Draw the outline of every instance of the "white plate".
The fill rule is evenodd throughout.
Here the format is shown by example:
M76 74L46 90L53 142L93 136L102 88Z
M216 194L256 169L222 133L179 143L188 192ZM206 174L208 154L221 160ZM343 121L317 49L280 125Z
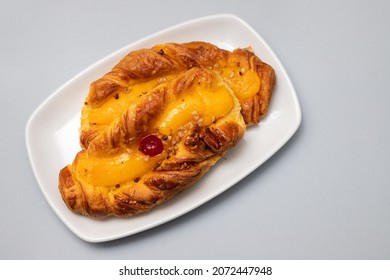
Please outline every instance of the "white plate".
M35 110L26 125L26 140L27 150L35 176L46 199L60 219L79 237L90 242L102 242L121 238L156 226L183 215L213 198L232 186L262 164L287 142L299 127L301 116L300 106L293 86L281 63L266 42L245 22L235 16L222 14L192 20L164 30L129 45L103 59L79 74L56 91ZM91 82L105 74L124 56L132 50L152 46L158 43L196 41L210 42L229 50L239 47L251 46L256 54L276 70L277 84L268 115L260 125L249 129L240 144L227 154L227 159L219 162L195 185L173 199L147 213L124 219L116 218L100 221L74 214L68 210L61 198L58 188L58 173L61 168L72 162L76 152L80 150L78 139L80 111Z

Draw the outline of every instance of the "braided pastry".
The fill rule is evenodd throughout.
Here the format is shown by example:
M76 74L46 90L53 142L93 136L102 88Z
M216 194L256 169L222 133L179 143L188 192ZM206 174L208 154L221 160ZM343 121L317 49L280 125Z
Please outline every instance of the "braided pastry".
M163 202L192 185L231 148L235 146L243 136L247 126L258 123L267 112L275 80L274 70L262 61L249 50L239 49L230 52L205 42L192 42L181 44L174 43L158 45L152 48L133 51L126 56L106 75L92 83L82 111L80 135L81 151L77 153L73 163L63 168L59 174L59 189L65 203L73 212L100 219L110 216L129 216L146 211Z

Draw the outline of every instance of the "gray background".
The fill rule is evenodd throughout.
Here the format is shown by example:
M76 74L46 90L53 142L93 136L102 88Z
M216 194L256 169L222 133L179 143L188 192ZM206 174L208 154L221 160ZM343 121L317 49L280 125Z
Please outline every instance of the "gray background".
M0 129L1 135L0 180L0 259L306 259L390 259L390 254L390 82L390 42L389 21L390 2L386 1L171 1L28 1L0 1L0 64L1 90ZM254 172L231 189L199 208L175 220L150 230L119 240L101 244L91 244L80 239L70 232L49 207L36 182L28 161L25 145L25 125L33 110L57 88L91 64L112 52L136 40L160 30L187 20L217 13L233 13L248 22L268 43L283 63L296 89L302 109L302 124L293 138L274 156Z

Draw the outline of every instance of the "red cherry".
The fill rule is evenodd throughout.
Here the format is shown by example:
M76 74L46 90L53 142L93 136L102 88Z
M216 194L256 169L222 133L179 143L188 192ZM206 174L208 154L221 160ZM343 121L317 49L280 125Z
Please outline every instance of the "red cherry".
M139 150L146 155L151 156L155 156L162 153L163 151L163 144L161 139L157 136L153 134L149 134L144 137L140 140L139 146Z

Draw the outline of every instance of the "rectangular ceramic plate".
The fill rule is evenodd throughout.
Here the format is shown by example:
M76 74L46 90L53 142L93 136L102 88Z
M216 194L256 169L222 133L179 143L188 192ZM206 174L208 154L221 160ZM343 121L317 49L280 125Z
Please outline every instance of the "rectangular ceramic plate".
M164 30L129 45L106 57L79 74L56 91L35 110L26 125L26 145L32 168L43 194L55 212L71 231L84 240L91 242L103 242L128 236L154 227L183 215L213 198L232 186L262 164L286 143L298 128L301 120L300 106L293 86L281 63L266 42L245 22L235 16L221 14L192 20ZM250 127L239 145L228 153L225 160L219 162L196 184L178 196L147 213L124 219L116 218L100 221L74 214L66 207L58 190L58 174L60 169L73 161L75 155L80 149L78 140L80 111L91 82L97 79L107 72L123 57L132 50L151 47L155 44L169 42L187 42L190 41L207 41L229 50L251 46L256 54L276 70L277 84L267 117L258 126Z

